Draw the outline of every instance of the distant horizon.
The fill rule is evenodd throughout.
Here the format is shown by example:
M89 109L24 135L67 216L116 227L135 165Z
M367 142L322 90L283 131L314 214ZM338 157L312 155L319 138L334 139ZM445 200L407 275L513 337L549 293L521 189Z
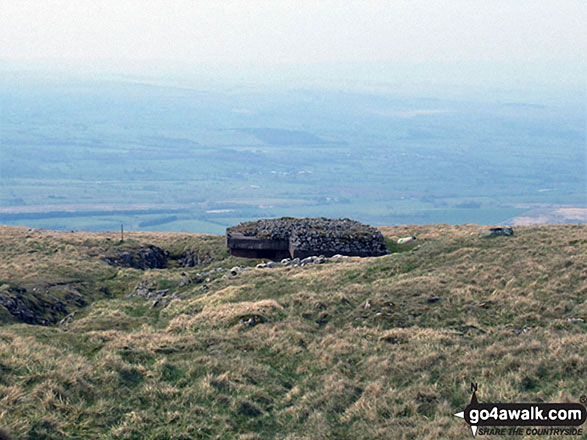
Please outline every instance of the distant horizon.
M529 2L502 0L485 3L456 0L449 2L430 0L349 2L340 0L310 1L255 1L233 0L224 2L175 0L127 1L104 0L98 3L90 1L47 0L41 4L31 0L2 2L0 12L4 19L0 34L0 70L22 67L38 71L57 69L79 75L97 74L140 75L176 80L180 77L214 80L218 83L250 83L292 87L308 85L343 88L390 86L437 91L445 87L547 91L558 90L585 91L587 41L583 30L587 17L587 4L578 0L556 3L545 0Z
M1 81L8 87L11 82L14 86L27 79L55 81L63 83L70 81L114 81L142 83L165 87L176 87L197 90L226 90L236 87L245 92L249 89L270 91L321 90L428 97L442 99L476 99L506 102L521 101L553 104L569 102L584 104L587 95L582 68L569 69L563 72L548 63L536 63L535 75L527 77L513 64L490 64L478 61L464 61L457 63L420 62L416 63L324 63L303 66L281 65L255 66L235 68L229 64L202 66L191 70L182 63L172 64L163 60L117 65L101 63L83 63L73 60L12 60L0 59L0 70L5 76ZM435 74L437 66L443 66L443 75Z

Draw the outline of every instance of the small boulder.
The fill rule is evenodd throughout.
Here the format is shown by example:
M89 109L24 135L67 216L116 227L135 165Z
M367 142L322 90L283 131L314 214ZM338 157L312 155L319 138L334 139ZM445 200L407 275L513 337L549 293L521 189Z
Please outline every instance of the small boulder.
M230 273L232 276L236 276L241 272L241 268L239 266L235 266L230 269Z
M253 327L259 324L263 323L267 321L266 318L261 315L255 314L250 314L252 315L248 315L240 317L239 320L240 324L247 327Z

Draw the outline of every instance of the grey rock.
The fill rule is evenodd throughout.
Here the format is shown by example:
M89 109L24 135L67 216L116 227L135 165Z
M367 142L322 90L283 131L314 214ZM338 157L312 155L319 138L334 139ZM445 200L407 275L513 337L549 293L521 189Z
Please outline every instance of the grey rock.
M200 266L209 264L213 262L213 258L209 254L205 253L199 253L196 250L188 249L182 255L179 260L179 263L181 266L188 267Z
M163 299L158 299L153 302L151 308L161 307L161 308L165 307L168 303L167 299Z
M496 227L492 228L488 229L490 230L485 231L480 234L480 237L485 238L501 236L507 236L505 237L513 236L514 234L514 230L510 227Z
M166 267L168 256L168 252L156 246L150 245L134 248L124 248L118 249L118 255L111 255L104 258L105 262L113 266L126 267L145 270L146 269L158 269Z
M161 290L156 292L156 296L157 298L161 298L165 296L166 296L169 291L169 289L164 289L166 290Z
M185 275L179 285L180 288L188 285L192 283L192 281L190 277L186 276Z

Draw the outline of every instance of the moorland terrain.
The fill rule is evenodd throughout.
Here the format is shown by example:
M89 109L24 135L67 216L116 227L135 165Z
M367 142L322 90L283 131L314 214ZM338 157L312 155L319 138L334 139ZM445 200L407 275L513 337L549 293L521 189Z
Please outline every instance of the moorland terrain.
M479 383L479 400L504 402L577 401L586 389L587 225L518 226L513 237L480 238L483 226L382 226L391 254L374 258L329 258L323 263L293 267L255 268L260 261L229 257L222 236L174 233L132 232L121 243L119 234L51 231L0 226L0 425L18 439L382 439L463 439L471 435L468 425L452 415L463 409L470 399L470 382ZM414 234L419 238L405 247L394 245L396 238Z

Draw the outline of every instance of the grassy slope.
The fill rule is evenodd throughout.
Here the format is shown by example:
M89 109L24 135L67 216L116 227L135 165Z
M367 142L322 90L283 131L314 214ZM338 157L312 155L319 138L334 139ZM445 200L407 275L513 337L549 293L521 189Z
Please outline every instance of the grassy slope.
M132 233L131 241L157 245L178 255L184 248L204 248L218 260L207 267L152 270L116 269L100 259L116 242L117 235L29 231L24 228L0 228L0 283L4 289L14 285L44 293L56 282L62 290L72 289L92 302L61 327L45 327L14 323L0 310L0 399L0 424L22 439L188 439L192 438L289 439L463 438L469 435L465 422L451 415L469 402L469 382L478 381L480 401L577 401L586 388L586 323L569 322L569 318L587 318L587 225L520 227L513 238L478 239L479 226L425 226L381 228L386 238L417 234L420 244L416 249L372 259L351 258L303 268L253 269L228 278L208 270L256 261L223 258L223 239L181 234ZM164 307L152 307L153 299L127 296L140 281L155 288L168 288L179 297ZM195 278L196 271L211 279L179 288L184 273ZM267 321L251 328L240 324L240 318L260 315Z

